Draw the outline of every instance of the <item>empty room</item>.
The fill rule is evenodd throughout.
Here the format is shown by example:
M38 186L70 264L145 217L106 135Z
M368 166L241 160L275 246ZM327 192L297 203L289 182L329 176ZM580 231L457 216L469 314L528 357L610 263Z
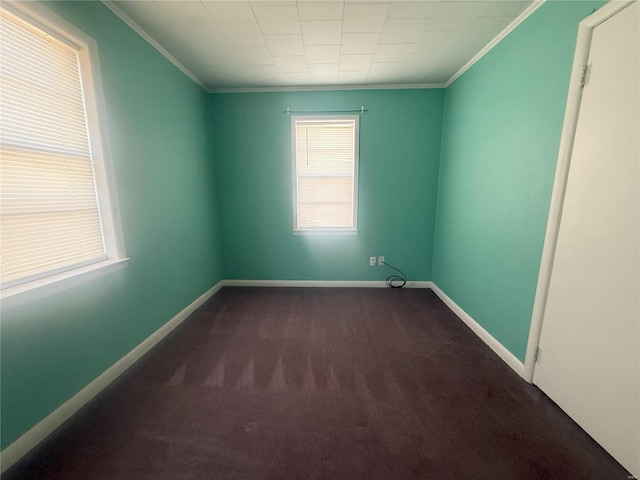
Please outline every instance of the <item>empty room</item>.
M0 375L0 468L2 479L572 479L635 479L640 477L640 68L639 5L637 1L382 0L88 1L3 1L0 5Z

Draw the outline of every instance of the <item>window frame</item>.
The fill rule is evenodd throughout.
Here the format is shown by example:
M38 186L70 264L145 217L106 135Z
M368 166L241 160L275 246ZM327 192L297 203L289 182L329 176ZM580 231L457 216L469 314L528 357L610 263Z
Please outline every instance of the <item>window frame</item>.
M360 116L356 115L334 114L325 114L321 115L291 115L291 154L292 176L293 220L293 231L294 235L320 235L324 234L357 235L358 231L358 204L359 162L359 142L360 128L359 124ZM327 122L354 121L354 137L353 182L353 194L352 203L353 217L352 226L348 227L305 227L301 228L298 223L298 185L296 129L296 123L300 121L305 122L316 122L320 123Z
M95 185L100 215L106 258L89 264L58 271L21 283L3 288L0 292L3 309L31 302L43 296L58 292L75 285L114 271L120 270L126 266L127 261L118 203L113 162L111 154L97 42L91 37L38 2L24 2L4 1L1 8L10 14L20 19L66 43L78 48L77 52L86 112L87 126L92 157Z

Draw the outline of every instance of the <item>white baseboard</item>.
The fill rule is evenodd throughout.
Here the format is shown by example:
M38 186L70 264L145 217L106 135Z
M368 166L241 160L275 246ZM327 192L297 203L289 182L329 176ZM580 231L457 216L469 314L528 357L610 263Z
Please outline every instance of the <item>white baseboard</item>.
M436 284L432 284L432 289L441 300L479 337L508 365L526 381L523 363L508 350L468 314L439 288Z
M223 286L236 287L345 287L368 288L386 288L387 286L384 281L338 281L304 280L229 280L222 280ZM432 288L432 282L428 281L408 281L404 288Z
M195 300L147 338L103 373L11 444L0 453L0 473L4 472L13 465L45 439L74 414L101 392L187 318L218 291L223 286L223 282L219 282Z

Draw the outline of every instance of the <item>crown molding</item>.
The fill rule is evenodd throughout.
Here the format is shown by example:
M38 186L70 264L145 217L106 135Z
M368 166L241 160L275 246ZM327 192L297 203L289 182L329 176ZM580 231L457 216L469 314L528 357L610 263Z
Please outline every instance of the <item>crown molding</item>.
M492 40L463 66L444 84L444 88L448 87L465 72L469 69L500 42L503 39L514 30L526 19L546 2L546 0L536 0L526 9Z
M133 20L111 1L103 0L102 3L110 9L115 14L166 58L183 73L204 90L207 91L207 87L191 72L156 41Z
M308 86L292 86L270 87L253 88L249 87L245 88L225 88L205 89L209 93L256 93L279 92L314 91L353 90L388 90L411 89L439 89L444 88L444 83L430 83L426 84L369 84L347 85L330 85Z

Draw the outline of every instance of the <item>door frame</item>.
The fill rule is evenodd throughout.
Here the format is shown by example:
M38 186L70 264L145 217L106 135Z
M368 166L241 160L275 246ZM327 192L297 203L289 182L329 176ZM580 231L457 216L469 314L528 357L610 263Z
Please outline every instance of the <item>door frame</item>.
M534 302L524 366L523 378L529 383L533 383L534 373L547 302L565 196L570 165L583 91L584 76L588 77L588 67L593 30L598 26L636 1L636 0L622 1L612 0L579 23L575 52L564 119L547 224Z

